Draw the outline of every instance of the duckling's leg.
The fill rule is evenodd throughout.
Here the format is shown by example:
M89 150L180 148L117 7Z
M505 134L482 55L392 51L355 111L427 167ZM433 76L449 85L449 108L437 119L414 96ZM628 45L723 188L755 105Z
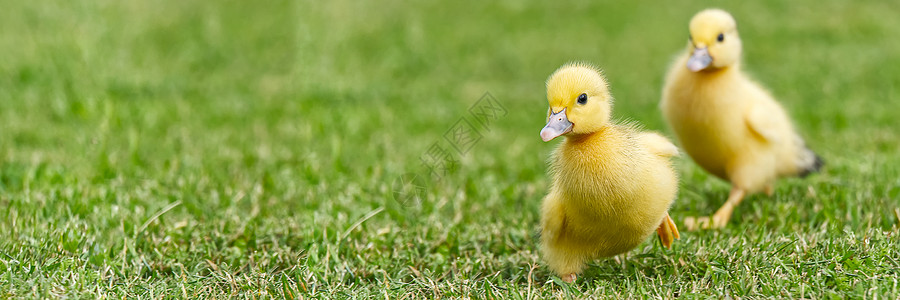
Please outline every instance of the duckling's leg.
M685 219L685 224L688 230L722 228L727 224L731 217L735 208L743 199L746 193L745 190L737 187L732 187L728 200L721 206L711 218L709 217L689 217Z
M551 240L542 235L542 251L546 262L550 270L557 274L564 281L568 283L574 282L577 277L576 274L581 272L585 264L585 254L576 249L572 249L571 245L561 243L559 239Z
M564 281L568 283L573 283L577 278L576 274L581 272L584 267L584 257L579 253L566 253L567 250L548 247L544 249L546 259L549 268L553 271Z
M765 190L764 190L767 196L773 196L774 192L774 187L773 183L770 183L765 186Z
M665 248L670 248L674 240L680 238L679 232L674 222L667 213L663 218L661 223L658 228L657 231L660 241Z
M731 217L733 213L734 209L743 199L745 195L745 190L735 187L733 187L731 191L728 199L725 204L717 210L717 211L713 216L713 221L711 225L712 228L722 228L727 224Z

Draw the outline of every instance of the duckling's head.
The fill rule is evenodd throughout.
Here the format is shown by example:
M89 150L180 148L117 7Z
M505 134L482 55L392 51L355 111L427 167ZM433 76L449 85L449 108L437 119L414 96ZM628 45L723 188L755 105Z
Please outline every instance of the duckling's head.
M690 47L691 55L688 60L686 66L690 71L697 72L703 70L721 69L735 64L739 61L741 54L741 41L738 35L735 19L726 11L719 9L706 9L696 14L690 22L689 28L690 32Z
M610 120L612 99L605 79L597 68L591 65L582 63L569 63L556 70L547 80L547 95L549 104L548 119L546 126L541 130L541 137L545 142L565 134L589 134L597 131L606 125Z

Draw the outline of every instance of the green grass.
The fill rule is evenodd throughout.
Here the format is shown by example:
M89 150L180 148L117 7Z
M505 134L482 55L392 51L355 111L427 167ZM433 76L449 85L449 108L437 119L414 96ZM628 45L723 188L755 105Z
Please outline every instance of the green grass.
M737 17L745 47L745 67L783 102L812 147L829 161L823 173L808 178L781 180L774 196L749 196L725 230L685 233L671 251L652 239L628 254L625 268L614 259L596 260L573 286L562 284L540 263L536 237L540 201L547 189L546 158L555 143L542 143L538 136L546 110L544 80L555 68L571 60L588 60L604 68L616 97L615 115L667 133L657 108L663 74L674 55L686 44L686 23L704 2L639 5L616 1L576 1L554 4L514 2L390 1L19 1L1 0L0 19L0 298L160 298L454 297L533 298L562 297L670 298L675 297L898 298L900 275L900 156L900 99L900 3L893 1L740 1L715 3ZM509 111L481 129L484 136L464 155L450 153L460 162L439 177L427 175L420 159L449 130L488 91ZM677 163L682 180L672 215L677 218L712 213L727 196L728 186L681 157ZM426 188L418 194L395 194L393 187L402 174L417 174Z

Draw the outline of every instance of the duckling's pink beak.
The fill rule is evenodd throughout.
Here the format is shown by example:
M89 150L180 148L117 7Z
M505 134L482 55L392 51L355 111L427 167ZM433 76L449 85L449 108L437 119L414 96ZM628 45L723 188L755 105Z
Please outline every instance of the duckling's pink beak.
M693 72L697 72L706 68L711 64L712 58L709 53L707 47L703 47L701 48L695 48L692 54L688 60L686 66L689 70Z
M540 134L543 141L547 142L557 137L572 131L573 126L574 124L569 121L565 112L566 110L565 108L560 111L556 113L553 113L551 108L551 113L548 119L546 126L541 130Z

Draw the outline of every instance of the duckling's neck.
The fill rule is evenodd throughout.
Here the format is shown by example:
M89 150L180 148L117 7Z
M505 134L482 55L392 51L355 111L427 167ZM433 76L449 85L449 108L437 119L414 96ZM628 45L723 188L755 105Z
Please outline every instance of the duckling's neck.
M739 65L735 64L721 68L714 68L702 70L697 72L693 72L684 68L680 77L678 85L683 87L683 89L692 95L686 101L703 103L708 106L708 101L700 101L697 99L707 99L701 96L716 92L722 89L722 87L731 85L736 79L740 77ZM721 99L718 97L712 97L716 99Z
M562 155L582 164L592 165L602 163L602 161L595 161L599 157L606 157L615 152L614 147L610 145L615 143L621 137L614 125L605 125L596 131L591 133L579 134L570 134L566 136L566 140L562 147Z
M610 125L606 125L594 132L579 134L570 134L566 136L566 143L570 146L582 146L586 143L598 139L602 139L606 133L607 134L610 129Z
M739 73L740 67L741 66L737 63L728 66L720 68L710 68L706 69L696 72L690 72L696 75L695 76L704 78L705 79L719 78L721 77Z

